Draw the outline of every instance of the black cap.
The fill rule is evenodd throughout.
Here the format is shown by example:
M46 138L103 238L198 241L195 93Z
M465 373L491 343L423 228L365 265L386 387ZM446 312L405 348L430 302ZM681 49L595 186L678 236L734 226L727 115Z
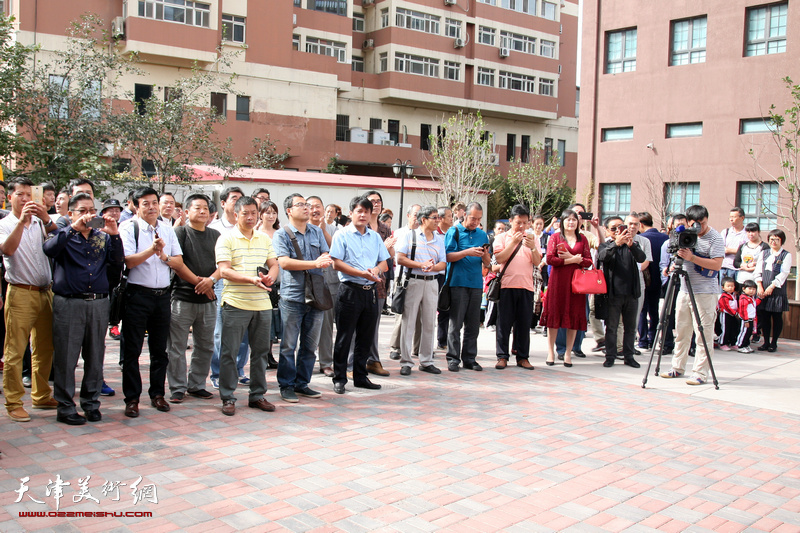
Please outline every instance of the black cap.
M122 207L118 199L111 198L103 202L100 214L102 215L104 211L108 208L113 207L117 207L121 209L122 211Z

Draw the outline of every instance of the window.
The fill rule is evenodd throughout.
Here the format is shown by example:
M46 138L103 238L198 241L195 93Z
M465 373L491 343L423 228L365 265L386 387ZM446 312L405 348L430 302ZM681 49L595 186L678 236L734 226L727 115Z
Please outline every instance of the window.
M347 0L308 0L308 9L344 16L347 16Z
M672 45L671 66L682 65L705 62L706 55L707 16L704 16L691 19L672 22Z
M396 9L396 24L398 27L410 29L438 35L439 33L440 17L420 12L399 8Z
M381 28L385 28L389 26L389 10L387 9L382 9L380 13L381 13Z
M49 75L50 89L50 118L66 119L69 115L68 97L69 91L69 78L57 75Z
M536 14L536 0L479 0L480 2L491 5L534 15Z
M227 93L221 93L211 92L211 108L214 109L216 114L224 116L226 115L227 107Z
M507 134L506 153L506 161L513 161L515 157L516 147L516 134Z
M768 117L764 118L740 119L740 134L765 133L771 133L776 131L776 126L772 120Z
M520 154L520 158L521 162L526 163L530 161L530 135L522 135L521 138Z
M565 166L566 150L566 140L559 139L557 146L559 162L560 166L563 167Z
M633 138L633 127L621 127L619 128L606 128L602 129L601 142L614 141L625 140L629 140Z
M350 141L349 115L336 114L336 141Z
M702 136L703 126L703 122L696 122L694 123L668 124L666 131L666 137L669 138L694 137Z
M478 41L480 43L489 45L494 46L495 44L496 29L483 26L479 26Z
M369 123L369 127L370 131L378 130L382 130L382 119L380 118L370 118Z
M532 54L536 54L536 40L535 38L509 32L502 31L500 32L501 38L501 46L514 50Z
M782 53L786 51L786 37L788 2L765 6L748 8L746 19L746 37L745 56L754 56L767 54Z
M357 72L364 72L365 66L363 57L353 56L351 65L352 67L352 71Z
M539 78L539 94L546 96L555 96L554 85L554 80Z
M241 96L237 95L236 100L236 121L250 121L250 96Z
M111 164L112 167L115 173L123 173L131 171L131 158L113 158Z
M301 0L293 0L293 5L296 7L301 7Z
M752 222L758 223L762 231L768 231L777 228L777 213L779 194L779 187L777 183L767 183L744 182L739 183L738 200L736 205L740 206L745 212L745 224Z
M432 132L432 128L430 124L421 124L420 129L420 149L426 151L430 150L430 137Z
M677 183L667 183L665 186L665 202L668 212L673 213L684 213L687 207L700 204L700 182L679 182Z
M189 0L139 0L138 5L138 16L159 20L169 21L208 28L210 20L210 5Z
M553 156L553 138L544 138L544 150L545 160L546 164L550 164L552 160Z
M555 57L555 50L556 42L542 39L540 41L540 55L544 57L553 58Z
M241 43L245 43L245 18L236 16L222 14L222 21L223 25L222 32L222 36L223 40L231 42Z
M478 67L477 72L477 84L487 86L494 87L495 70L482 67Z
M152 177L156 175L156 170L154 162L151 160L145 159L142 160L141 169L143 174L148 177Z
M543 1L542 6L542 17L551 20L556 20L556 4L547 1Z
M296 34L293 34L292 39L292 49L296 51L299 51L300 47L300 35Z
M388 71L388 54L386 53L381 53L379 57L379 70L380 72L384 72Z
M447 18L445 20L445 35L449 37L456 38L461 38L461 21L453 19Z
M615 73L636 71L636 65L637 29L630 29L607 33L606 42L606 73Z
M352 28L354 32L365 32L365 18L363 14L353 13L353 24Z
M399 143L399 137L400 121L398 120L389 119L387 122L387 131L390 135L390 140L392 140L395 145Z
M395 53L395 71L421 75L431 77L439 77L439 60L425 57L401 53Z
M512 90L531 93L535 93L536 84L535 83L535 77L526 75L502 71L499 71L499 87Z
M449 80L460 81L460 63L448 61L444 61L444 78Z
M344 43L310 37L306 37L306 52L327 56L334 57L336 58L337 62L342 63L346 62L346 44Z
M140 114L143 115L146 113L146 101L152 97L153 89L153 85L139 84L135 84L134 93L134 104Z
M82 115L88 119L93 120L100 120L102 101L102 82L99 80L89 80L83 88Z
M617 216L623 219L631 212L631 186L628 182L627 184L602 184L600 192L601 220L604 220L611 216Z

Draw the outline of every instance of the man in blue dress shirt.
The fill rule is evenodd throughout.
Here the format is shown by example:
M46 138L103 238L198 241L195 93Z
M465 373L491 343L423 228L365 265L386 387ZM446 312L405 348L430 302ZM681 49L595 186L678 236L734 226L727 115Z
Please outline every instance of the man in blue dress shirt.
M104 341L109 315L109 286L106 270L109 265L121 266L124 261L124 249L115 220L109 215L103 216L103 230L89 228L86 224L97 215L92 197L84 193L77 193L69 201L69 216L73 224L60 229L43 246L45 254L54 260L53 337L59 341L54 344L54 397L58 402L57 421L70 425L83 425L87 421L96 422L101 420L99 399L103 382ZM83 356L84 368L80 394L81 407L85 413L85 417L77 413L73 397L75 393L75 372L79 355Z

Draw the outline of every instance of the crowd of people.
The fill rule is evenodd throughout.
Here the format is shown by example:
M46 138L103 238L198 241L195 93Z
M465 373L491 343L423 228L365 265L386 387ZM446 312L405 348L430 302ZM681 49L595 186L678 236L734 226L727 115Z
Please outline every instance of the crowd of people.
M144 387L139 362L146 339L150 358L147 397L152 408L165 412L190 397L209 401L219 396L223 415L235 416L237 387L247 387L247 407L268 412L276 409L266 398L268 369L275 369L281 400L292 403L323 395L310 387L314 369L332 379L334 393L344 394L348 383L360 388L381 389L369 375L389 376L381 361L378 333L381 316L394 315L389 357L400 362L401 377L416 371L439 375L434 352L444 352L447 371L483 370L477 359L477 340L483 320L496 328L496 370L506 369L513 355L517 367L531 371L530 330L545 332L549 341L545 364L571 367L590 326L607 368L618 360L638 369L637 348L650 349L657 341L661 297L676 265L684 270L694 292L692 300L683 281L674 302L668 302L669 319L660 353L673 355L671 368L661 376L675 379L685 373L689 355L695 356L689 385L705 384L715 341L721 349L751 353L750 342L765 338L760 350L775 351L787 306L786 282L791 265L783 231L773 230L763 244L757 224L743 225L743 211L731 210L731 226L721 233L708 226L707 208L697 205L670 217L668 231L694 225L697 243L672 250L667 234L656 229L648 212L608 217L603 224L580 204L573 204L545 228L545 219L519 204L511 208L508 226L498 222L491 237L482 229L483 209L479 203L408 207L405 225L392 232L379 190L353 198L346 211L315 196L289 195L278 205L262 187L247 195L235 185L221 191L219 208L205 194L188 194L182 203L147 186L131 191L124 206L115 199L105 200L97 213L92 181L78 178L57 194L52 186L36 186L26 178L13 178L4 185L11 210L0 212L0 239L5 283L3 387L9 418L22 423L31 419L23 405L24 387L30 386L33 409L57 409L57 421L74 426L102 420L99 397L116 395L103 379L106 336L119 340L125 416L137 418ZM573 276L585 269L600 269L608 291L589 297L573 289ZM700 327L711 333L717 321L717 336L706 344L695 337ZM79 358L83 359L82 381L76 406L76 374Z

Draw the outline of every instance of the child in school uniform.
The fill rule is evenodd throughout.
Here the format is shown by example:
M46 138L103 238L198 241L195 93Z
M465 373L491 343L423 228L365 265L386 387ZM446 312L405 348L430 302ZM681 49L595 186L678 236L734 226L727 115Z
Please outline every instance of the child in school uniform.
M757 284L752 280L747 280L742 283L742 294L739 296L737 312L741 322L739 333L737 339L737 345L739 353L753 353L754 351L750 345L751 337L757 330L757 326L756 309L760 301L756 296L757 290Z
M718 313L715 331L718 335L719 349L725 351L729 351L735 347L737 338L740 328L740 320L737 314L738 304L738 298L735 290L736 286L734 278L729 277L722 278L722 292L719 299L717 309Z

